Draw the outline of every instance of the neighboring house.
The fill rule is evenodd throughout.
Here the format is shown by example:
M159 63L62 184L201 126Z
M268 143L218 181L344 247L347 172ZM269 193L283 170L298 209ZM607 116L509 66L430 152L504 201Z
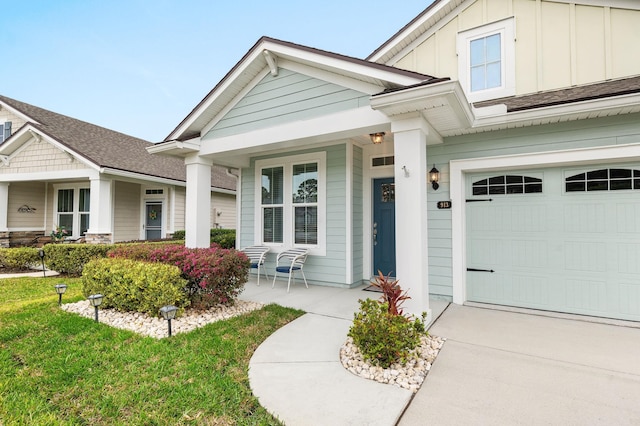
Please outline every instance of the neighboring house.
M396 275L412 297L407 306L414 313L428 310L429 295L458 303L479 302L633 320L640 320L640 48L640 3L626 0L465 0L438 0L364 60L262 37L240 61L153 152L185 157L193 204L205 200L210 164L241 168L238 245L267 244L276 252L292 245L311 249L305 270L312 283L348 287L367 281L378 270ZM195 219L186 223L187 245L206 245L206 226ZM384 132L383 142L375 145L369 135ZM431 170L439 172L437 186L430 183Z
M157 239L171 236L174 231L184 229L185 217L192 213L185 202L186 184L185 166L181 160L151 155L145 150L151 143L2 96L0 96L0 228L0 247L34 243L40 236L47 236L57 227L65 227L72 239L85 238L88 243L104 243L133 240ZM236 177L228 174L226 168L213 168L213 178L207 187L212 209L207 215L207 226L235 227L235 199Z

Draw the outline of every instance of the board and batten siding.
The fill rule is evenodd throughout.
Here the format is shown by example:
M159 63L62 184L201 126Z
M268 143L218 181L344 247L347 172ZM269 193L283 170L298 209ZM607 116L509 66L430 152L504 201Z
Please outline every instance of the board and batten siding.
M141 187L139 184L117 181L114 184L114 242L137 240L140 238L141 209Z
M637 48L640 43L640 11L611 7L606 7L547 1L513 0L478 0L443 25L424 34L426 38L410 52L401 58L394 58L389 65L440 77L458 78L458 56L456 41L457 33L515 16L516 20L515 64L516 86L516 95L524 94L637 75L640 52Z
M283 153L276 155L253 158L250 167L242 170L241 193L242 195L239 244L240 248L261 243L254 240L255 203L260 201L255 198L255 161L257 160L289 156L324 151L326 155L326 191L327 195L326 216L326 256L309 256L304 268L308 281L321 283L327 285L345 286L352 283L347 283L346 270L346 203L351 201L346 200L346 151L348 144L340 143L322 149L307 150ZM275 268L276 255L273 251L267 255L266 267L270 275Z
M10 159L10 163L8 167L0 167L0 175L4 174L23 173L73 170L86 169L86 166L68 155L61 150L46 142L42 141L31 141L22 148L19 153Z
M211 218L212 228L216 226L221 228L234 229L236 228L236 206L235 195L229 194L225 194L213 192L211 196Z
M202 139L228 136L285 123L307 119L363 106L369 105L369 96L365 94L334 84L285 69L281 67L277 76L268 74L235 105Z
M609 117L590 120L584 120L487 133L446 138L443 144L429 146L427 150L428 164L435 164L440 171L440 188L435 192L430 186L428 190L429 276L429 289L431 294L452 297L451 230L451 210L437 210L437 202L450 199L449 161L456 160L541 152L547 152L582 148L640 143L640 114L629 115Z
M46 184L43 182L12 182L9 186L9 190L7 218L7 225L10 230L14 229L35 230L43 230L45 222L46 192ZM32 209L30 212L23 211L22 206L27 206Z

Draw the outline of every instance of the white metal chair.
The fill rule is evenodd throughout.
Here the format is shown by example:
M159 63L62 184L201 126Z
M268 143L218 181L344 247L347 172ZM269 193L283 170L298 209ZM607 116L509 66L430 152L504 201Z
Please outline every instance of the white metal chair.
M289 291L292 277L296 271L299 271L303 277L305 285L308 289L307 281L303 271L303 267L307 257L308 251L305 249L290 249L278 254L277 259L276 270L273 282L272 289L275 285L276 278L278 273L285 273L289 274L287 289L287 293ZM295 276L294 281L295 283Z
M263 272L269 281L269 278L264 266L266 255L270 250L270 248L266 246L250 246L240 250L250 259L252 269L257 269L257 284L259 287L260 274L260 270L262 266L262 272Z

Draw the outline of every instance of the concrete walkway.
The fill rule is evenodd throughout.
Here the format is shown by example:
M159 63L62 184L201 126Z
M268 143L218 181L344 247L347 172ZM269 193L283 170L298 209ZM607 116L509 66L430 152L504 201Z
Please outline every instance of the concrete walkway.
M359 298L378 298L377 294L355 289L350 290L311 286L307 289L298 284L286 294L286 283L277 283L274 290L266 281L260 288L250 281L240 298L302 309L310 312L275 332L257 349L250 363L249 379L253 391L263 406L287 425L468 425L640 425L640 337L640 324L620 322L615 325L590 322L576 316L551 317L539 315L536 311L510 312L431 301L436 320L429 333L448 338L424 383L414 398L409 391L359 378L346 371L339 362L339 349L344 342Z
M308 289L302 284L292 285L290 293L286 294L286 282L278 282L273 290L271 284L263 281L259 287L251 280L241 295L240 299L269 303L305 310L306 314L275 332L255 352L250 362L249 373L250 384L253 392L265 408L287 425L379 425L384 426L396 424L413 395L410 391L397 387L359 378L343 368L340 362L339 351L346 339L354 314L359 308L358 300L369 298L377 299L381 294L362 290L365 286L354 289L346 289L312 286ZM432 301L432 308L437 315L445 309L449 302Z

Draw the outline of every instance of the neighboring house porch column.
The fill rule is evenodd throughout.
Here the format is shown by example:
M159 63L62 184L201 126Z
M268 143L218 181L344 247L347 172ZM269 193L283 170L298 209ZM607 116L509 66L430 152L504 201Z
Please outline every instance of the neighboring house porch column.
M99 178L92 178L90 189L90 205L89 228L85 235L87 243L102 244L113 242L113 181Z
M396 228L396 268L400 286L407 291L411 299L407 300L404 306L406 311L419 317L423 311L428 313L427 321L431 321L431 311L429 305L428 270L427 201L427 172L426 137L430 128L420 114L393 118L391 129L394 135L394 157Z
M211 175L212 161L196 155L185 157L187 186L186 187L185 218L185 246L191 248L204 248L210 246L211 210Z
M0 185L0 247L9 247L9 243L10 239L9 237L8 222L8 205L9 183L1 182Z

